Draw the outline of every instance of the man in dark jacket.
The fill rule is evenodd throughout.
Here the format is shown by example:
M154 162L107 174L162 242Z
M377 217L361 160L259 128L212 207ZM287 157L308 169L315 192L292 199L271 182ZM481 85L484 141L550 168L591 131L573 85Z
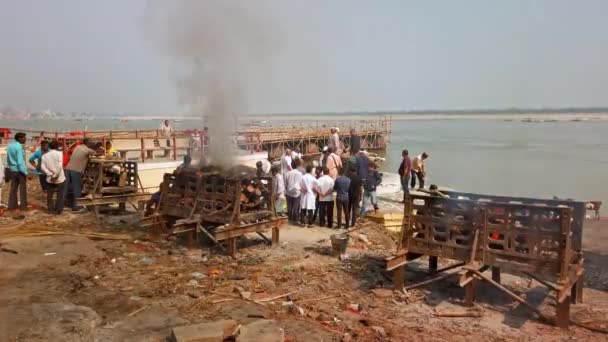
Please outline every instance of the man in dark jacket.
M382 176L377 170L377 166L372 162L369 167L368 177L364 183L363 188L364 186L363 203L361 209L361 216L364 217L365 216L367 204L371 202L376 213L378 209L378 199L376 191L378 185L380 185L382 181Z
M350 169L348 176L351 180L349 190L349 201L348 210L351 216L351 227L355 226L357 217L360 211L360 207L362 184L361 177L357 173L356 169Z
M407 149L402 150L402 157L403 159L398 170L398 174L399 174L404 194L403 201L404 204L406 199L409 194L409 182L411 174L412 168L411 161L409 157L409 153Z
M351 129L350 132L350 155L355 157L361 148L361 137L357 134L355 129Z

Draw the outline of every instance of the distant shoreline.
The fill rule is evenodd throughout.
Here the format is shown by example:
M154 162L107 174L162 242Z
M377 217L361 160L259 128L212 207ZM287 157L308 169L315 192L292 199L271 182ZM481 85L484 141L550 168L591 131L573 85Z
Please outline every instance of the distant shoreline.
M343 120L373 120L385 116L391 116L393 121L430 120L481 120L520 121L528 119L535 120L531 122L544 121L608 121L608 113L552 113L516 114L383 114L379 113L361 114L304 114L300 115L288 114L246 115L239 118L244 121L280 120L285 121L301 121L307 117L316 121L320 119L324 121ZM127 116L120 119L133 121L144 120L161 120L169 118L175 120L197 120L197 117L179 116L168 117L166 116Z
M460 114L449 112L443 113L379 113L314 113L292 114L266 114L244 115L239 118L241 122L263 121L302 121L307 119L315 121L338 121L347 120L351 121L370 120L375 120L381 117L392 117L392 121L457 120L505 121L546 122L589 121L608 121L608 112L588 113L573 113L551 112L543 113L539 112L527 113L466 113ZM141 121L146 120L154 120L161 121L166 119L173 120L203 120L208 118L178 115L133 115L135 116L107 117L93 117L80 119L66 118L45 118L33 119L37 121L66 121L81 121L85 123L92 120ZM19 121L28 121L32 119L13 119L8 120Z

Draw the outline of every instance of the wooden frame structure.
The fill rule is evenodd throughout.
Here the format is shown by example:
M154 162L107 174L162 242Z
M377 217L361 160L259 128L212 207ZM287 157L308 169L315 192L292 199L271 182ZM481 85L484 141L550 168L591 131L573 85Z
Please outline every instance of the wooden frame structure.
M149 199L150 194L144 191L141 181L138 174L137 163L118 159L91 158L88 163L82 178L82 193L83 197L76 199L78 205L93 206L97 215L99 214L99 205L118 204L120 210L124 210L127 202L133 204L134 208L139 211L143 211L144 203ZM137 207L132 203L137 203ZM119 172L112 172L114 170Z
M447 192L450 198L416 195L410 195L405 205L403 223L397 252L387 260L387 270L395 270L395 286L399 289L409 289L460 274L460 285L465 288L465 305L472 305L475 297L475 288L478 280L487 281L538 314L543 319L554 322L561 327L568 327L570 303L582 302L582 290L583 258L581 246L582 236L582 221L578 202L552 201L548 202L541 200ZM500 284L500 271L523 272L556 292L556 318L547 317L533 306ZM439 257L451 259L459 262L456 266L463 267L462 271L444 274L418 284L405 286L404 273L407 262L424 255L429 256L429 271L437 274L437 261ZM488 269L493 270L491 279L482 273Z
M161 226L167 226L169 221L176 220L173 226L174 234L185 233L190 244L199 240L199 236L205 236L219 246L221 241L228 240L228 254L234 257L237 251L237 238L249 233L256 233L264 238L264 240L272 245L276 245L279 240L279 230L288 223L286 218L277 216L272 195L272 177L236 177L232 178L226 177L218 172L198 173L189 171L179 173L165 174L161 194L161 202L159 207L158 220L162 221ZM244 203L242 189L244 181L255 186L261 193L259 200ZM272 229L272 238L268 239L262 232Z

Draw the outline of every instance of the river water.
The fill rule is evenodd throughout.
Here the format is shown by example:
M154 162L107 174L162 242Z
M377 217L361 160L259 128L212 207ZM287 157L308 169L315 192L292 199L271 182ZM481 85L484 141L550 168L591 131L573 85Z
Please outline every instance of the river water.
M407 148L412 156L426 151L430 156L427 162L428 184L434 183L462 191L506 195L548 198L555 196L580 200L601 200L608 204L608 121L555 122L527 123L516 121L508 122L497 120L411 120L413 121L393 121L391 144L387 151L387 161L382 168L386 171L396 171L400 162L401 149ZM59 120L24 121L2 120L0 127L20 127L35 130L79 130L87 128L91 130L126 129L156 129L159 124L159 120L137 120L125 122L114 120L65 121ZM201 120L184 120L173 124L177 130L203 126Z

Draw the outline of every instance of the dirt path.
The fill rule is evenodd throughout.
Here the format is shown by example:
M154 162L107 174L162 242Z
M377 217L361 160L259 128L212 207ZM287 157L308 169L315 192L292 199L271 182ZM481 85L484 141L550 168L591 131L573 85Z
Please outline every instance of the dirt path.
M576 327L566 331L538 322L529 312L489 286L481 284L477 304L484 312L481 318L441 318L434 315L435 308L461 310L463 291L454 280L437 283L430 287L410 291L406 297L392 292L392 275L385 271L384 257L394 249L393 240L379 225L361 229L371 243L366 243L355 237L350 240L347 260L341 261L331 256L330 236L334 229L289 227L282 230L280 246L271 249L255 236L241 240L240 253L236 260L207 249L186 249L171 241L151 242L137 229L117 221L114 225L103 223L101 228L106 232L130 233L133 239L122 241L93 240L77 236L22 237L2 238L9 228L0 228L0 242L20 254L0 253L0 341L164 341L174 326L226 318L232 318L243 324L262 318L275 319L284 330L289 341L396 341L416 340L425 341L505 341L570 340L605 341L607 336ZM585 225L585 237L588 286L585 290L585 303L572 307L572 319L599 327L608 328L608 299L606 271L607 221ZM35 212L29 214L18 230L24 232L33 227L76 231L100 230L91 214L41 219ZM554 299L538 283L514 276L505 276L506 286L536 302L543 311L552 312ZM410 264L406 277L410 283L427 277L425 260ZM292 295L274 300L264 300L288 293Z

